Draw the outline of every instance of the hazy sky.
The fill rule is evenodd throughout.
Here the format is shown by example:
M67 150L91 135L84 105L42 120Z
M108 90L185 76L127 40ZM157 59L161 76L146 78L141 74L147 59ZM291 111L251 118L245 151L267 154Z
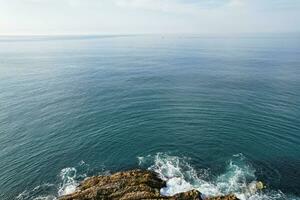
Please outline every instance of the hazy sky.
M139 33L189 33L212 34L254 33L259 32L300 32L300 0L0 0L0 35L21 34L116 34Z

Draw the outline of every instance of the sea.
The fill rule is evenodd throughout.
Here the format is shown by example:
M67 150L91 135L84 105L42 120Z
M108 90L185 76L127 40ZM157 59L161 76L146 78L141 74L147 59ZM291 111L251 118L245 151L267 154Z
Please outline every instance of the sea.
M0 200L54 200L63 195L73 192L81 181L91 176L111 174L115 172L139 168L153 170L168 184L160 190L162 194L167 196L197 188L205 196L210 196L234 193L242 200L300 200L300 34L213 36L174 34L172 35L95 35L31 36L0 36ZM245 194L245 189L252 181L262 181L266 188L253 194Z

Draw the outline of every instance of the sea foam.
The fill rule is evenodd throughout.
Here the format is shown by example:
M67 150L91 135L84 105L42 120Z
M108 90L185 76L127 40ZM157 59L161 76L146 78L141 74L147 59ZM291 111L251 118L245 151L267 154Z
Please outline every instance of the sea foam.
M68 167L64 168L59 172L58 179L56 183L47 183L37 186L30 190L26 190L19 194L16 198L18 200L57 200L60 196L69 194L74 192L81 181L85 179L87 176L88 171L89 173L89 165L84 162L85 161L80 161L76 166L72 167Z
M61 186L60 187L58 191L58 195L60 196L70 194L74 192L75 192L76 188L78 185L78 183L76 179L77 171L74 167L70 167L72 168L65 168L61 170L60 176L62 180Z
M169 155L164 153L159 153L153 156L149 155L144 157L138 157L140 166L151 165L147 168L154 171L159 174L160 178L166 181L166 187L162 188L160 192L165 196L171 196L177 193L184 192L195 189L201 192L203 198L211 196L224 195L234 193L240 200L279 200L284 199L299 200L299 197L292 197L284 195L281 191L277 191L267 190L263 192L251 193L247 192L247 187L252 181L256 181L255 170L246 160L246 158L241 154L234 155L231 160L229 160L226 166L226 170L222 173L217 175L213 175L209 173L209 169L194 170L196 169L190 165L187 158Z
M201 192L203 198L211 196L223 195L233 193L241 200L300 200L299 197L285 195L281 191L277 191L268 189L266 191L250 194L244 191L245 189L251 182L256 180L255 169L248 163L246 158L241 154L234 155L227 163L224 172L216 175L211 174L210 169L197 169L190 164L190 158L174 156L164 153L156 153L158 154L138 157L139 165L143 168L147 168L158 173L159 177L166 181L166 187L160 189L161 194L165 196L171 196L175 194L195 189ZM85 179L89 170L89 166L82 161L75 167L68 167L61 170L59 174L59 181L55 184L46 183L36 187L31 190L26 190L16 197L17 200L57 200L59 196L65 195L74 192L79 184L79 182ZM103 171L98 175L109 175L110 171Z

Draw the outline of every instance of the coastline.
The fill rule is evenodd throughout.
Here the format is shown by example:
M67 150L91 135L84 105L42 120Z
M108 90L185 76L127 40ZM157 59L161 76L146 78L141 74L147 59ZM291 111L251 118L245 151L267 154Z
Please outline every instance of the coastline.
M224 196L220 196L210 197L204 198L202 194L198 191L194 189L189 191L183 192L170 196L166 196L162 195L160 191L167 186L167 183L159 177L157 173L147 170L143 170L137 169L135 170L125 171L106 176L96 176L88 178L85 180L77 187L75 192L61 197L60 196L59 200L107 200L111 199L122 200L135 200L142 199L163 200L163 199L176 200L240 200L233 194L229 194Z

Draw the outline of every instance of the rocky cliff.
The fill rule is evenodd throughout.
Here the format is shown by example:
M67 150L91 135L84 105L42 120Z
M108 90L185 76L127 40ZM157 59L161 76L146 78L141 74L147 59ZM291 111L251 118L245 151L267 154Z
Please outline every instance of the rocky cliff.
M193 190L186 192L177 194L173 196L169 197L162 196L160 193L160 189L166 185L165 181L161 180L154 172L143 170L130 170L132 171L121 172L108 176L97 176L89 178L81 183L77 189L75 193L61 197L59 200L138 200L142 199L149 200L201 200L201 194L198 190ZM239 200L233 195L226 196L221 196L207 199L210 200Z

